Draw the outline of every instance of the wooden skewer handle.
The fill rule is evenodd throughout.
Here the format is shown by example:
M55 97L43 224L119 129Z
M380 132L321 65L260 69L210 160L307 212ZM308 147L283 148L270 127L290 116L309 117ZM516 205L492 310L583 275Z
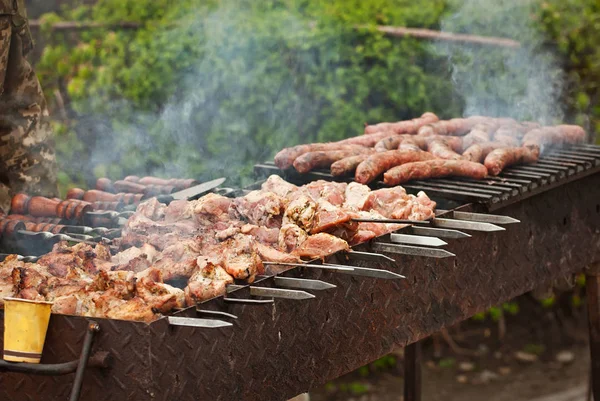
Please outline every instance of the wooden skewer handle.
M66 198L69 199L75 199L82 200L85 193L86 192L82 189L78 188L72 188L70 189L69 189L66 195Z
M100 201L113 202L120 202L127 205L138 203L141 201L144 195L142 194L133 194L121 193L113 194L102 191L96 190L90 190L85 192L83 200L87 202L96 202Z
M85 214L93 209L90 203L78 200L72 199L61 201L51 199L39 196L35 196L31 197L25 194L18 194L13 197L11 204L11 209L12 213L25 215L28 214L37 217L57 217L69 220L75 220L82 221Z
M26 229L25 225L22 221L10 219L0 218L0 236L12 236L17 231Z
M98 178L96 182L96 189L99 190L107 192L113 193L117 192L111 180L107 178Z

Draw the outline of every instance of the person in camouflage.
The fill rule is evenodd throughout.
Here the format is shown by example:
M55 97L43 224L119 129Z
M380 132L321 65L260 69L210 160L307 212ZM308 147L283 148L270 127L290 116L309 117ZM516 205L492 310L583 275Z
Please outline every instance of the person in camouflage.
M0 209L8 211L12 195L18 192L25 192L32 195L36 194L51 197L57 196L56 173L56 163L48 117L47 105L39 82L32 67L25 57L32 48L32 40L26 16L24 0L0 0Z

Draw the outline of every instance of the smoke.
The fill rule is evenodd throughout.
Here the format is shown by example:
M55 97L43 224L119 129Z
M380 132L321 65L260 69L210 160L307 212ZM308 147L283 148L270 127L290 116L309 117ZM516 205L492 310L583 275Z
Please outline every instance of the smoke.
M456 11L442 21L441 29L448 32L511 38L520 42L522 46L517 49L486 46L457 44L439 41L434 46L437 53L446 57L452 69L452 78L455 89L465 100L465 115L507 116L520 120L534 120L547 125L562 119L563 113L559 100L563 88L564 78L563 73L552 53L544 49L542 33L537 29L534 14L537 2L533 0L465 0L459 2Z
M283 6L264 5L252 2L221 2L209 5L189 0L186 6L172 8L173 15L141 45L139 35L134 46L127 49L130 63L124 71L110 71L117 77L125 77L116 96L112 88L106 88L105 101L84 106L76 130L90 158L74 159L74 164L83 170L96 166L86 177L90 185L97 175L118 178L130 174L205 179L226 176L232 185L248 184L252 175L252 164L271 159L272 150L291 145L295 141L316 140L320 103L317 94L307 88L306 81L325 70L320 65L338 57L336 43L318 44L328 50L325 58L303 44L314 35L309 19Z

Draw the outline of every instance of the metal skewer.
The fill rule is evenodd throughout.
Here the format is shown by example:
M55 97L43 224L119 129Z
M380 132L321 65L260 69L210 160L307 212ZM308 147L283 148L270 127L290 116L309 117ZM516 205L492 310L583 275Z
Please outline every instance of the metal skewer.
M417 220L395 219L382 219L360 218L353 218L352 221L357 222L363 222L380 223L403 224L430 224L430 220Z
M198 318L181 317L171 316L167 317L169 325L178 326L192 327L207 328L216 328L233 326L232 323L227 322L219 320Z
M447 243L439 238L435 237L422 236L414 235L404 234L390 233L390 241L396 243L417 245L437 247L447 245Z

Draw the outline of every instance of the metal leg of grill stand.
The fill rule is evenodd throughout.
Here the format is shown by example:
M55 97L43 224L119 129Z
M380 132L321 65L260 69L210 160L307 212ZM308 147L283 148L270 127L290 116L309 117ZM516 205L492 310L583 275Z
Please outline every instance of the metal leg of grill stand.
M405 379L404 384L404 401L421 401L421 342L416 342L406 346L404 352L404 375Z
M591 359L591 381L590 385L594 400L600 401L600 262L592 265L586 273L586 286L588 314L589 336Z
M94 334L100 330L100 328L98 324L94 322L89 322L87 331L84 340L82 350L80 356L79 362L75 374L75 378L70 396L69 401L77 401L79 398L83 381L84 374L88 361L91 352L91 348L94 336Z

